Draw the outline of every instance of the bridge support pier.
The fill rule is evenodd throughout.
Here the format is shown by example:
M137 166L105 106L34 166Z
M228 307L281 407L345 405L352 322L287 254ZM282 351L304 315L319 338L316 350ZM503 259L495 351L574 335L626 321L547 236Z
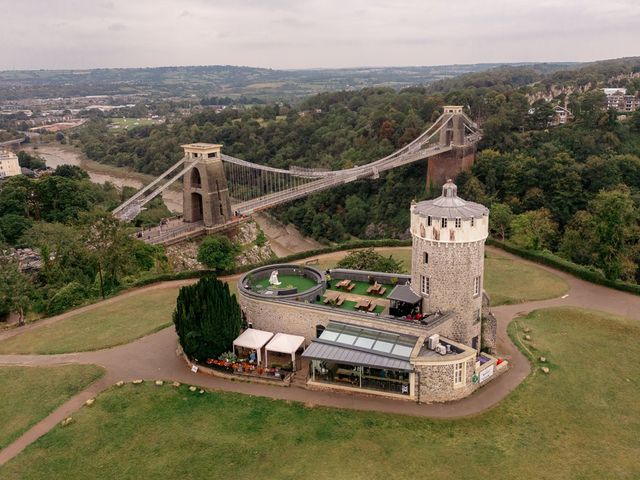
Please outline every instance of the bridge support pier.
M427 162L427 172L426 181L428 189L437 188L443 184L449 179L455 179L461 171L469 170L475 161L476 150L475 145L455 147L451 150L429 158Z
M206 228L224 224L231 220L232 215L228 187L221 158L221 145L216 144L196 143L183 145L187 164L191 161L194 165L183 177L183 218L186 223L202 222Z

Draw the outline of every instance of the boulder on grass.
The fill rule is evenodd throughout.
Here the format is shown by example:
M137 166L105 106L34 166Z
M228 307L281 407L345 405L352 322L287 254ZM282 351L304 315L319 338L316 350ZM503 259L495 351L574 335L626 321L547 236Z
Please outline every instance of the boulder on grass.
M133 380L132 382L134 385L138 385L143 383L143 380L141 379L135 379L137 380Z
M181 386L180 382L175 381L172 385L174 386L172 387L176 387L176 388Z
M198 389L194 386L190 386L189 389L192 392L194 392Z
M549 374L550 372L549 368L545 366L541 367L542 372L546 374Z
M92 406L94 404L95 400L94 398L89 398L91 399L86 400L85 405L88 406Z
M121 387L123 386L125 382L122 380L121 380L117 382L116 385L117 387Z
M71 417L67 417L61 422L61 426L64 427L65 427L72 423L73 422L73 418Z
M156 386L161 386L163 385L163 381L161 380L156 380L155 383Z

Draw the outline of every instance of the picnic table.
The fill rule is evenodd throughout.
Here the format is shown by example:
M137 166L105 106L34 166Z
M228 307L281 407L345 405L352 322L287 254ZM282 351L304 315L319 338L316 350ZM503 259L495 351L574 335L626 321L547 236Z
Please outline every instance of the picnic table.
M356 303L355 308L357 310L368 310L371 305L371 300L362 299Z
M335 284L337 288L340 288L346 287L350 284L350 280L346 279L344 279Z

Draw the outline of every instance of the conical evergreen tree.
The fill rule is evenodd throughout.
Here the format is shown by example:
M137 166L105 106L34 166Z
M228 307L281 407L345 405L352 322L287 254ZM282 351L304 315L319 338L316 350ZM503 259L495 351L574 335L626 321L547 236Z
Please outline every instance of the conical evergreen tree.
M190 358L203 361L207 358L216 358L225 351L231 350L233 340L239 335L241 327L241 310L235 296L231 294L228 285L212 277L204 277L195 284L181 288L178 297L173 319L180 343L186 355Z

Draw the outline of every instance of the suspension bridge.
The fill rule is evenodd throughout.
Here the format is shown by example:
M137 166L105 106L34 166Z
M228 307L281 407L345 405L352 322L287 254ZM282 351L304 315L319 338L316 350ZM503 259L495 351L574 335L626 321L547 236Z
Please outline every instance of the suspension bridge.
M166 243L177 238L182 239L225 229L251 214L340 185L364 179L377 179L382 172L427 159L439 160L448 174L453 170L457 171L470 165L469 161L455 163L457 158L468 158L471 151L471 163L476 144L480 138L478 126L457 106L444 106L444 112L428 129L407 145L384 157L363 165L336 171L295 167L280 169L254 163L221 153L221 145L199 143L184 145L185 156L151 183L142 189L112 212L117 218L127 221L134 219L147 204L178 180L183 179L183 221L146 240L154 243Z

